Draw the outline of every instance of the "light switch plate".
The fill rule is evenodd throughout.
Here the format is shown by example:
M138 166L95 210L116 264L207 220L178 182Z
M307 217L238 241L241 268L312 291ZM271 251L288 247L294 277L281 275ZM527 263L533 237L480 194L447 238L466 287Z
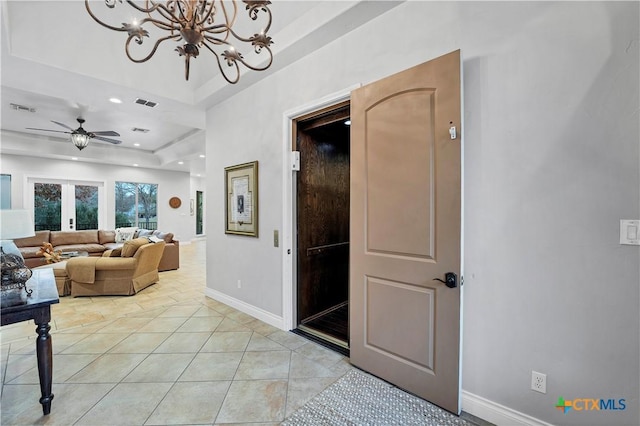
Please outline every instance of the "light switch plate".
M620 244L631 245L640 245L640 220L620 220Z

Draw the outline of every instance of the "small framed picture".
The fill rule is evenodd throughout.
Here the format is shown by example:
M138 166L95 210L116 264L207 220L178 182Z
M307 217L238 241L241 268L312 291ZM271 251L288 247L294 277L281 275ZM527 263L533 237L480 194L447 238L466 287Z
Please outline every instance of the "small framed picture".
M251 162L225 168L225 201L226 217L225 233L249 236L258 237L258 161Z

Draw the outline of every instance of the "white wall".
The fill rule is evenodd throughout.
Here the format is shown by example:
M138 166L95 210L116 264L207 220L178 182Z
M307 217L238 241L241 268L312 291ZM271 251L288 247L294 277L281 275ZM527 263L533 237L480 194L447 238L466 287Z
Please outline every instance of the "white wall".
M164 232L173 232L176 240L187 242L195 237L195 215L192 219L189 213L190 185L191 186L189 173L140 168L38 158L3 154L0 159L2 173L12 174L12 208L23 208L25 204L25 190L27 178L32 176L59 179L96 180L105 182L107 220L105 229L115 229L115 181L126 181L158 184L158 229ZM173 196L179 197L182 201L182 206L175 210L169 206L168 201Z
M224 235L224 207L208 209L208 271L207 286L213 291L278 317L282 315L282 251L272 246L272 231L283 227L283 202L282 113L358 83L367 83L459 48L463 55L465 174L465 286L463 348L463 388L468 395L480 397L553 424L639 424L640 248L618 245L619 218L640 219L639 84L639 3L594 2L530 3L514 2L407 2L209 110L207 117L207 184L209 205L224 203L223 168L256 159L260 162L260 238ZM553 407L558 398L626 398L627 409L619 412L560 412ZM547 395L529 391L531 369L547 374Z

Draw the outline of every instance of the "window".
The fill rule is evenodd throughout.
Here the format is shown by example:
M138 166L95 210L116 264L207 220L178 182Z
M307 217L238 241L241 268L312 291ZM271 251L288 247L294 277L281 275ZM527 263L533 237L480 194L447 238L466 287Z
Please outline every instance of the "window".
M34 182L34 222L36 231L45 230L60 231L62 228L62 184L56 183L48 183Z
M141 228L153 230L157 229L157 184L149 184L125 182L115 182L116 228L135 226Z
M11 209L11 174L1 174L0 189L0 209Z
M76 228L78 230L83 230L98 229L99 203L98 204L99 194L98 186L84 185L75 185L75 206Z

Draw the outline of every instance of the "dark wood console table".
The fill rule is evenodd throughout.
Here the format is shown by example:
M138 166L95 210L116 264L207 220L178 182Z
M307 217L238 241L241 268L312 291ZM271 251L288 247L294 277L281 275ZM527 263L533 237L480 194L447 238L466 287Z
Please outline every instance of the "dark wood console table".
M60 303L52 268L51 269L34 270L31 278L26 284L28 289L33 290L26 304L1 308L0 319L2 326L23 321L34 320L38 336L36 342L36 351L40 385L42 395L39 401L42 405L44 415L49 415L51 408L51 402L54 396L52 392L52 376L53 366L51 337L49 333L50 329L51 312L50 308L52 304Z

